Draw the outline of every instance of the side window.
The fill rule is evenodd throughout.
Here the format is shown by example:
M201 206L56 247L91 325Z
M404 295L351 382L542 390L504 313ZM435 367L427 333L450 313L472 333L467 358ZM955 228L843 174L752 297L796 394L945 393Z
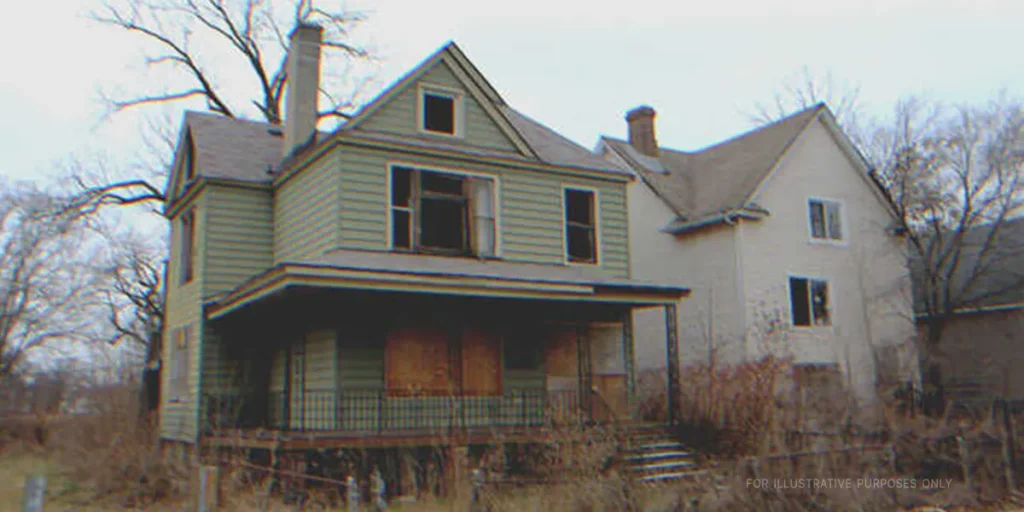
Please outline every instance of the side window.
M829 290L827 281L798 277L790 277L789 284L791 305L792 325L800 327L821 326L831 326L831 312L829 304Z
M811 236L815 239L840 241L844 239L844 230L842 225L841 210L841 204L835 201L831 201L815 199L808 200L809 215L811 230Z
M180 279L179 283L183 285L192 281L194 276L194 261L195 219L194 210L190 210L181 215L181 236L179 248L179 269Z
M594 191L570 188L565 188L563 201L564 207L565 254L567 262L580 263L597 263L598 256L596 216L596 199Z

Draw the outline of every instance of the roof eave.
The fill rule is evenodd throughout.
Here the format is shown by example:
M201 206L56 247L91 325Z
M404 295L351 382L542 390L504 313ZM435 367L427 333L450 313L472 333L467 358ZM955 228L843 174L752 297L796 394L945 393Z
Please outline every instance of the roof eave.
M691 221L676 219L659 231L675 235L682 234L718 224L727 224L731 225L736 219L744 219L757 220L765 218L769 215L768 211L759 207L746 207L744 208L734 209L718 213Z

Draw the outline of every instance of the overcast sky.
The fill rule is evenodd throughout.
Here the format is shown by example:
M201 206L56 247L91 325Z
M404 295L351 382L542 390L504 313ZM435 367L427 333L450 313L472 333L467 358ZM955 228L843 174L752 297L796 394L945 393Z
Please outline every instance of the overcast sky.
M1024 1L883 0L719 0L715 2L572 0L518 0L510 3L475 0L350 1L371 16L358 36L371 41L381 59L379 81L388 83L449 39L455 40L513 106L590 148L600 134L625 136L624 111L646 102L658 111L658 136L661 144L686 149L704 146L751 127L747 114L755 102L769 100L779 84L805 66L860 86L862 104L869 113L884 113L901 94L921 92L948 102L981 102L1002 88L1019 94L1024 78L1019 54L1024 45ZM107 153L114 159L127 157L137 146L138 118L124 116L98 130L97 88L114 83L139 66L133 38L112 28L98 27L81 16L89 4L76 0L49 0L44 13L29 2L8 2L0 12L0 175L23 178L53 174L70 154Z

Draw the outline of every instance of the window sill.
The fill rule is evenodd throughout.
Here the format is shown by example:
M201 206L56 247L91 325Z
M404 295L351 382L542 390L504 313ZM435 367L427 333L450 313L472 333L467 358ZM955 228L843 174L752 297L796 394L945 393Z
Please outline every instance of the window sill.
M430 137L436 137L440 139L445 139L452 140L450 139L460 140L464 139L463 134L457 131L454 133L448 133L435 131L431 131L421 127L418 131L419 135L424 135Z
M812 245L830 246L837 247L849 247L849 239L842 239L838 240L823 238L813 238L813 237L809 239L809 244Z

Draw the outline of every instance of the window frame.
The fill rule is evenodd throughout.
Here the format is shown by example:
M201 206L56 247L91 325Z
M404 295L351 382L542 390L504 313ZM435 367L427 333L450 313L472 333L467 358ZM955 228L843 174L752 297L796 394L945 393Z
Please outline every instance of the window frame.
M846 246L849 242L849 227L846 216L846 205L844 201L838 199L816 196L812 196L807 198L805 212L808 229L809 241L813 244L820 244L840 246ZM814 224L811 209L813 203L820 203L823 207L823 225L825 232L825 237L816 237L814 234ZM829 210L830 204L838 209L838 215L841 233L841 238L831 238L831 236L828 220Z
M182 403L187 402L188 394L189 347L192 336L190 324L171 329L171 350L170 359L171 365L168 381L168 403Z
M789 274L786 279L787 301L789 305L789 324L791 328L801 330L829 330L833 329L836 323L836 310L835 295L832 288L832 283L830 279L819 276L815 276L803 274ZM793 301L793 279L801 279L806 281L807 285L807 294L809 319L810 325L797 325L795 322L795 312L792 305ZM828 313L828 323L824 325L816 325L813 302L813 284L816 282L824 283L826 288L826 309Z
M196 207L191 207L184 211L180 216L181 233L179 237L178 257L179 261L178 268L178 283L180 287L192 283L195 278L195 269Z
M434 84L420 83L418 86L415 112L416 116L416 126L418 132L425 135L452 138L460 138L464 137L465 115L464 101L465 93L461 90ZM431 95L446 98L453 100L453 132L451 133L430 130L425 127L425 100L427 95Z
M455 255L469 257L501 258L502 248L501 180L498 175L475 171L401 161L395 161L387 163L386 180L386 226L386 247L388 251L415 254ZM454 175L467 179L479 178L492 180L492 196L494 235L494 255L478 256L473 240L473 230L474 204L471 197L472 191L468 191L466 207L467 221L466 229L470 247L467 253L430 249L424 250L418 246L415 233L418 205L415 195L419 180L414 177L409 207L397 207L410 213L410 249L396 247L393 233L394 225L393 213L396 208L392 203L393 176L395 168L408 168L414 171L415 177L421 171Z
M563 263L567 265L600 266L602 261L601 254L602 249L600 231L600 191L596 187L562 183L559 197L561 213L560 225L562 233ZM594 261L574 261L570 259L568 234L569 228L566 194L568 190L587 192L591 193L593 198L592 206L593 212L594 250Z

